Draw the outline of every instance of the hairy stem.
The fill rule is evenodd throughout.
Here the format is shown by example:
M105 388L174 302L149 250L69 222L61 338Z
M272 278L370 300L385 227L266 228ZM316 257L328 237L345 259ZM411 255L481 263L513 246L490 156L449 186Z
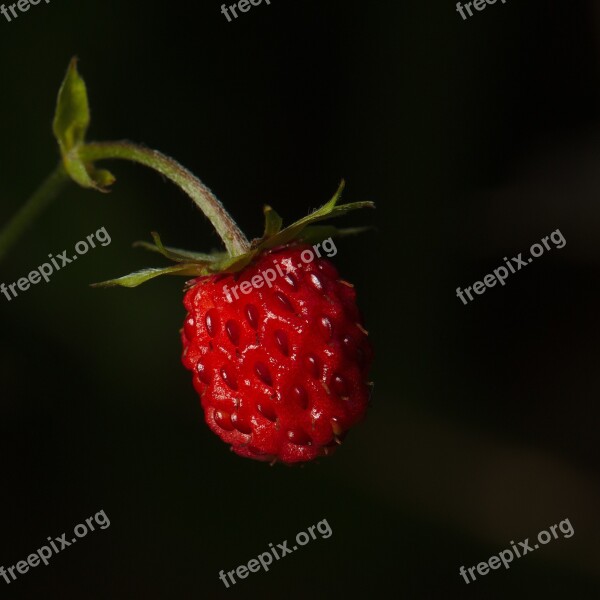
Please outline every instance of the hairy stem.
M79 155L85 163L106 159L121 159L133 161L151 168L162 174L187 193L194 202L210 221L221 238L229 254L235 256L246 253L249 249L250 245L247 239L216 197L204 184L187 169L171 158L157 151L134 145L128 142L102 142L85 144L79 150Z
M60 163L52 173L40 186L0 232L0 262L6 255L11 248L18 240L31 224L66 187L69 183L70 179L62 165Z

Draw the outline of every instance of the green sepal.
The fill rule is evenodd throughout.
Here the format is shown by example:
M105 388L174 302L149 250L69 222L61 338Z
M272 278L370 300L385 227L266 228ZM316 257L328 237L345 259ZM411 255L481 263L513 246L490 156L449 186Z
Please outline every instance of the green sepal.
M251 250L241 255L231 257L224 253L203 254L164 246L158 233L152 232L154 244L146 242L137 242L133 245L158 253L179 264L171 267L143 270L127 276L94 285L96 287L108 287L112 286L135 287L149 280L162 275L181 275L197 277L219 273L234 273L240 271L266 250L295 241L314 243L335 236L355 235L371 229L370 227L360 227L341 229L331 226L313 225L316 223L331 218L341 216L353 210L364 208L374 208L374 202L360 202L338 205L344 186L343 180L332 199L320 208L281 231L282 219L270 206L265 206L265 232L263 237L255 241Z
M341 230L331 226L315 226L311 224L331 218L341 216L353 210L364 208L374 208L374 202L361 202L338 205L345 185L344 179L342 180L336 192L330 201L309 215L301 219L285 229L278 231L281 227L281 219L270 206L265 207L265 235L253 245L253 249L246 254L224 260L220 263L215 263L210 266L212 272L237 272L244 268L257 256L264 251L278 246L282 246L293 241L317 242L332 236L357 234L368 228L352 228ZM272 236L267 234L273 230Z
M265 218L265 228L263 238L264 239L271 237L279 233L281 230L283 222L282 218L279 215L271 206L265 205L263 210Z
M97 171L93 165L87 164L79 157L79 149L85 142L85 137L90 121L90 113L86 86L84 81L77 71L77 58L73 58L70 63L67 72L59 90L53 124L53 132L58 142L64 167L71 178L82 187L104 191L116 180L110 172L103 169Z
M217 252L210 254L200 253L164 246L158 232L150 232L155 244L143 241L134 242L133 247L141 248L158 253L175 262L191 262L204 263L208 264L217 262L222 260L228 256L225 252Z
M241 270L251 263L254 258L260 254L261 250L257 248L246 253L235 257L228 257L217 263L213 263L210 267L211 273L217 273L221 272L234 273Z
M341 216L353 210L365 208L374 208L374 202L360 202L338 205L340 199L346 182L342 180L337 190L332 199L320 208L269 238L261 242L256 248L264 250L283 245L300 238L303 231L308 227L320 221Z
M150 268L138 271L122 277L98 283L92 284L91 287L114 287L118 286L130 288L136 287L150 280L163 275L180 275L197 277L198 276L207 274L205 268L196 263L184 263L162 268Z

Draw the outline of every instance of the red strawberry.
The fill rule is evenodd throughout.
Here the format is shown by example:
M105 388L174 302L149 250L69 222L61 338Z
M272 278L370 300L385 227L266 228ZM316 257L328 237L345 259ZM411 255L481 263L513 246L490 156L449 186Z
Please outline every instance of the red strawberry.
M193 280L183 300L188 313L182 335L184 348L183 364L194 373L193 383L201 397L207 425L239 455L264 461L301 462L332 453L348 430L364 417L371 389L366 382L371 356L371 348L356 305L353 286L339 278L337 271L327 259L317 258L309 264L304 264L300 257L303 251L313 252L308 245L290 245L263 253L252 264L235 274L205 276ZM270 275L268 285L262 275L266 272Z
M154 244L137 243L178 263L169 267L141 271L97 285L134 287L162 274L191 276L184 301L188 313L182 333L184 366L193 372L193 383L200 396L208 426L239 455L262 461L292 463L308 461L331 453L342 440L349 429L365 416L371 389L367 379L372 353L356 304L353 286L340 279L334 266L307 244L337 235L358 233L362 228L339 230L314 223L360 208L374 206L369 201L338 205L344 183L327 204L283 230L281 219L270 207L265 207L266 224L263 237L249 242L206 187L200 188L209 206L206 210L227 247L227 253L202 254L164 247L157 233L153 233ZM307 260L304 253L309 253L314 260Z

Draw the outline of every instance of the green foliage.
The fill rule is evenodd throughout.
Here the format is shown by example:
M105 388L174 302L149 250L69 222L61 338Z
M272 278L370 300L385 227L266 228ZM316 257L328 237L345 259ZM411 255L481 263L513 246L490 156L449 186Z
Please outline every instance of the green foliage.
M59 145L63 162L65 169L71 178L82 187L103 191L115 181L114 177L108 170L96 169L93 165L84 163L79 154L79 149L84 145L86 133L90 122L90 113L86 86L84 81L77 71L77 58L72 58L65 77L59 90L53 126L53 131Z

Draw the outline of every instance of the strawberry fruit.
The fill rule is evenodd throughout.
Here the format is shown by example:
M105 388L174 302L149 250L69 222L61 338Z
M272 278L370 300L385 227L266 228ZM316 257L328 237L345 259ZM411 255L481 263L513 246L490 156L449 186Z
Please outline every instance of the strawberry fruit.
M344 186L343 181L334 197L321 208L285 229L280 218L270 206L265 207L266 226L263 237L252 241L243 252L201 254L165 247L157 233L153 233L154 244L139 241L137 245L162 254L177 264L163 269L150 269L96 285L133 287L162 274L195 276L186 283L184 302L187 314L182 332L183 365L193 373L193 384L200 397L208 426L239 455L257 460L290 464L309 461L332 453L348 432L366 413L372 384L367 381L372 355L372 350L358 310L353 286L340 278L336 269L328 259L315 255L308 243L322 240L333 235L355 234L365 228L339 229L314 223L360 208L373 206L368 202L337 205ZM308 252L313 260L303 259Z
M182 335L184 348L183 364L193 372L193 383L201 398L207 425L239 455L268 462L298 463L330 454L352 426L365 416L370 390L366 382L371 356L371 349L357 309L353 286L340 279L334 266L327 259L317 258L309 264L302 264L302 251L311 251L310 246L294 244L268 251L239 273L201 277L190 282L184 301L188 313ZM247 280L250 293L240 294L231 290ZM260 274L270 270L279 275L267 284ZM253 279L260 287L249 286Z

